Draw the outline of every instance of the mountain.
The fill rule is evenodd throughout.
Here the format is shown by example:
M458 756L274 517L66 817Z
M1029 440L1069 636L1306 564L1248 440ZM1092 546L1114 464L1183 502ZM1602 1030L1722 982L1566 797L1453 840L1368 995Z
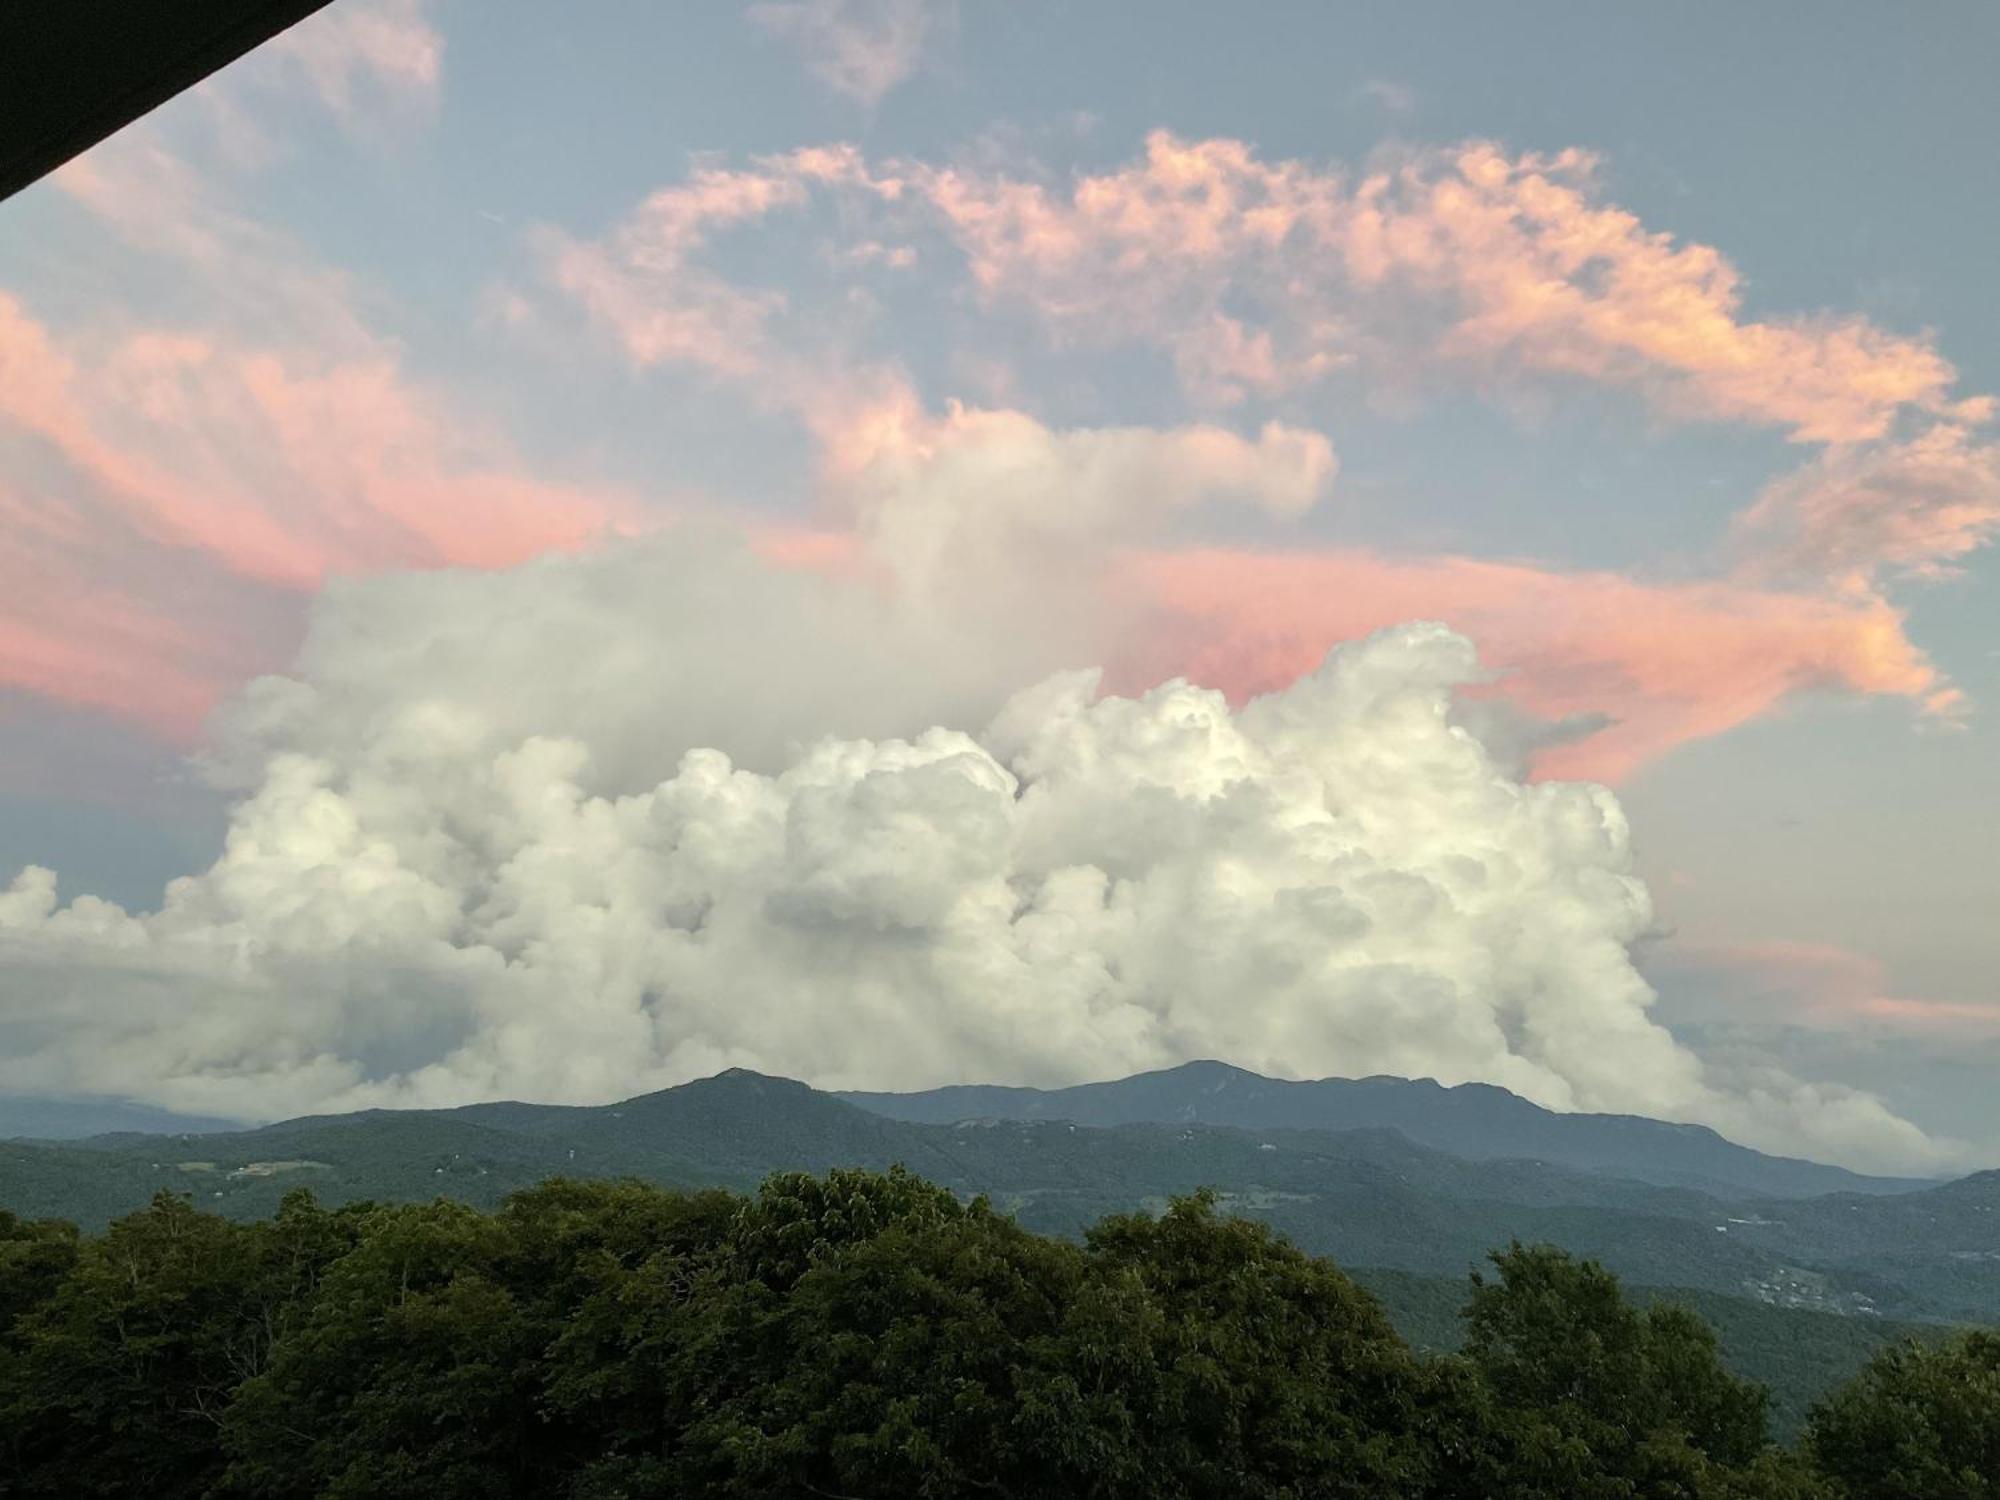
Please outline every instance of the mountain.
M890 1118L940 1125L975 1119L1064 1120L1091 1126L1187 1122L1251 1129L1395 1129L1416 1143L1471 1160L1527 1159L1669 1186L1690 1187L1719 1197L1800 1198L1835 1192L1891 1194L1935 1185L1918 1180L1861 1175L1838 1167L1769 1155L1732 1143L1708 1128L1624 1115L1561 1113L1542 1108L1500 1087L1376 1076L1361 1079L1277 1080L1211 1060L1117 1080L1053 1090L973 1085L910 1093L842 1093L838 1097Z
M1113 1211L1160 1207L1170 1196L1212 1186L1231 1209L1267 1219L1305 1247L1347 1264L1461 1278L1491 1248L1511 1240L1550 1241L1600 1259L1636 1285L1674 1286L1867 1317L2000 1320L2000 1173L1895 1195L1844 1193L1808 1199L1727 1197L1540 1160L1468 1159L1415 1142L1397 1129L1247 1129L1195 1121L1091 1126L1063 1120L985 1118L946 1125L897 1120L795 1082L738 1071L600 1108L497 1103L434 1111L381 1111L299 1119L254 1130L207 1135L113 1136L73 1143L0 1142L0 1206L27 1216L63 1216L94 1227L170 1188L231 1217L264 1216L292 1186L309 1186L326 1201L458 1198L485 1206L550 1175L640 1178L668 1185L749 1187L774 1170L902 1164L963 1194L984 1193L1032 1229L1071 1235Z
M1726 1361L1775 1389L1780 1426L1794 1431L1806 1407L1885 1342L1943 1321L2000 1321L2000 1172L1898 1194L1844 1192L1810 1198L1747 1198L1615 1175L1588 1151L1580 1165L1440 1151L1398 1128L1239 1128L1188 1117L1234 1092L1238 1119L1305 1096L1234 1070L1194 1068L1129 1080L1129 1092L952 1091L953 1098L903 1096L950 1115L971 1098L1027 1111L1050 1099L1112 1099L1121 1108L1179 1112L1179 1119L1100 1125L1043 1117L1012 1119L989 1107L975 1119L935 1123L894 1118L798 1083L739 1070L604 1107L567 1107L504 1102L433 1111L370 1111L218 1133L116 1134L78 1142L0 1141L0 1207L28 1217L65 1216L94 1229L168 1188L231 1218L266 1217L292 1187L308 1186L325 1201L459 1199L486 1207L549 1176L641 1178L666 1185L750 1187L775 1170L902 1164L963 1194L984 1193L1032 1230L1074 1235L1109 1212L1160 1208L1170 1196L1209 1186L1228 1210L1266 1219L1305 1247L1353 1268L1408 1338L1432 1349L1456 1344L1467 1270L1507 1240L1554 1242L1610 1265L1640 1297L1686 1301L1717 1327ZM1403 1098L1452 1096L1434 1085Z
M110 1098L76 1098L52 1099L0 1094L0 1139L73 1140L115 1133L192 1134L243 1129L242 1122L182 1115L153 1107Z

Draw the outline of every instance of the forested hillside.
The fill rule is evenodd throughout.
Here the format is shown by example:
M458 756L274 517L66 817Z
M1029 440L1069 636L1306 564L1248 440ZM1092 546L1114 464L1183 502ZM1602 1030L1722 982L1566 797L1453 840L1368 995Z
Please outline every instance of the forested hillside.
M1727 1198L1532 1160L1470 1160L1418 1145L1396 1130L1247 1130L1197 1123L1089 1127L1053 1119L922 1124L891 1119L790 1081L738 1071L610 1106L581 1109L499 1102L446 1111L383 1112L305 1119L243 1133L181 1137L125 1136L62 1144L0 1143L0 1207L98 1226L169 1188L229 1216L266 1216L291 1186L308 1186L323 1199L423 1200L442 1194L484 1207L547 1176L634 1177L663 1185L749 1188L773 1171L904 1165L965 1196L982 1192L1030 1229L1070 1235L1107 1214L1160 1205L1171 1196L1212 1187L1230 1208L1268 1221L1308 1249L1347 1263L1458 1278L1496 1243L1551 1242L1598 1259L1635 1284L1680 1287L1868 1318L1988 1322L2000 1316L2000 1174L1913 1192L1770 1200Z
M490 1500L647 1500L672 1496L1350 1497L1354 1500L1879 1500L1989 1500L2000 1493L2000 1334L1891 1345L1813 1411L1795 1445L1772 1442L1768 1394L1728 1372L1708 1324L1683 1306L1633 1303L1601 1268L1549 1248L1508 1247L1463 1285L1457 1353L1413 1350L1362 1285L1203 1194L1091 1225L1078 1242L1036 1236L994 1210L904 1172L776 1175L753 1196L552 1180L487 1213L458 1203L326 1208L293 1191L270 1219L246 1224L204 1214L169 1194L96 1236L0 1213L0 1491L36 1497L486 1497Z

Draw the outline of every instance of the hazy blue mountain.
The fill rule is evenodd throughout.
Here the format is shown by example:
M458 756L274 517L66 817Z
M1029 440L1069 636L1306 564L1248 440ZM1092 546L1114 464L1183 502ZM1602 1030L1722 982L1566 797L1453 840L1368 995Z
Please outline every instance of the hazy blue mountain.
M1547 1110L1499 1087L1383 1077L1282 1081L1209 1060L1118 1080L1053 1090L974 1085L910 1093L842 1093L839 1097L888 1117L937 1125L972 1119L1061 1119L1094 1126L1193 1121L1249 1129L1395 1129L1417 1143L1469 1159L1527 1159L1665 1185L1690 1187L1722 1197L1806 1197L1833 1192L1898 1193L1933 1185L1919 1180L1868 1176L1820 1163L1771 1156L1733 1143L1708 1128L1623 1115L1561 1113Z
M242 1122L216 1118L182 1115L150 1106L112 1098L45 1099L0 1094L0 1139L75 1140L116 1133L196 1134L243 1129Z
M1071 1234L1110 1211L1162 1205L1169 1196L1212 1186L1231 1209L1267 1219L1307 1248L1348 1264L1458 1277L1507 1240L1550 1241L1598 1258L1637 1285L1674 1285L1851 1315L2000 1321L2000 1173L1897 1195L1843 1193L1810 1199L1743 1199L1537 1160L1469 1159L1419 1144L1397 1129L1246 1129L1193 1121L1090 1126L1062 1120L993 1118L947 1125L895 1120L794 1082L735 1071L619 1104L586 1108L497 1103L443 1111L372 1112L294 1120L256 1130L200 1136L116 1136L74 1144L0 1143L0 1208L98 1225L168 1187L231 1217L263 1216L291 1186L307 1185L328 1201L457 1198L486 1205L549 1175L640 1178L665 1184L749 1186L776 1169L904 1165L961 1193L985 1193L1032 1229Z

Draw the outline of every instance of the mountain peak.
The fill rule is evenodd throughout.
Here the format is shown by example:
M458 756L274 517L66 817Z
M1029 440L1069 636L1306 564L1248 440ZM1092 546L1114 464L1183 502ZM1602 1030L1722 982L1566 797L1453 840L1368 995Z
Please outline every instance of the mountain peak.
M1179 1078L1212 1087L1223 1087L1238 1081L1263 1083L1275 1081L1257 1073L1214 1059L1196 1059L1161 1071L1151 1076Z

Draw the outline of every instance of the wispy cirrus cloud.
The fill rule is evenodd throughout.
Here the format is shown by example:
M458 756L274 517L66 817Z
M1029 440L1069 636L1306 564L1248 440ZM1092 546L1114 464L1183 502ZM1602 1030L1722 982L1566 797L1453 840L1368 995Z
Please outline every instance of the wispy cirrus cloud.
M343 125L353 128L367 124L371 112L385 105L394 110L433 109L441 83L445 38L428 16L429 0L342 0L278 35L260 52L258 61L297 71L320 101Z
M916 70L928 44L951 9L946 0L764 0L747 8L751 22L768 35L793 47L816 76L831 89L864 105L873 106Z
M1728 731L1810 691L1829 691L1906 698L1931 715L1950 711L1956 692L1904 631L1901 613L1881 599L1829 597L1723 579L1659 582L1614 572L1447 556L1400 559L1361 549L1263 553L1207 548L1135 554L1127 560L1134 586L1162 610L1162 625L1127 671L1142 679L1165 668L1244 696L1271 691L1311 668L1329 641L1349 638L1409 617L1437 617L1481 642L1485 659L1503 674L1494 685L1537 714L1554 721L1597 713L1607 722L1582 738L1549 746L1534 757L1539 775L1615 782L1681 744Z
M715 234L752 225L825 194L857 214L845 233L873 245L941 234L960 253L973 290L991 308L1019 307L1066 341L1151 344L1169 353L1193 395L1226 403L1298 389L1352 366L1378 384L1432 378L1581 380L1636 389L1666 417L1775 427L1802 444L1855 445L1892 439L1899 423L1972 427L1992 418L1992 398L1953 396L1957 373L1928 340L1894 334L1855 314L1753 319L1743 314L1739 272L1713 247L1679 243L1604 199L1595 158L1581 151L1510 156L1490 142L1404 153L1365 174L1293 161L1267 162L1240 140L1187 141L1155 131L1139 161L1057 187L1035 176L898 159L872 164L849 145L793 151L731 170L704 163L686 182L656 191L599 241L561 239L556 276L645 364L677 359L716 367L759 357L786 298L735 286L701 261Z
M808 205L815 195L893 200L902 190L894 176L877 176L853 146L802 149L759 159L744 169L698 164L686 182L663 187L648 196L601 240L580 240L546 226L534 233L550 282L583 308L637 366L681 365L761 391L785 405L807 405L807 391L826 385L831 352L805 348L798 336L774 327L793 305L782 289L742 287L705 261L704 253L720 235Z
M1033 455L1052 443L1110 456L1119 433L1065 432L1025 411L931 404L899 363L870 351L866 325L829 316L792 286L747 284L723 268L722 241L811 219L831 277L905 276L913 263L955 265L988 315L1024 311L1064 349L1127 342L1161 349L1198 407L1267 404L1353 368L1375 383L1582 381L1634 390L1663 417L1765 425L1823 451L1739 516L1713 574L1681 581L1452 557L1399 559L1368 551L1187 550L1152 535L1116 584L1175 647L1125 656L1132 671L1189 672L1241 694L1265 690L1310 667L1330 642L1414 615L1440 615L1478 635L1537 712L1612 718L1598 733L1542 752L1545 770L1615 776L1689 738L1719 732L1815 688L1901 696L1940 714L1956 699L1879 589L1899 576L1932 576L1988 538L2000 505L1992 446L1977 435L1991 404L1954 395L1955 371L1932 346L1853 317L1748 318L1734 267L1708 246L1678 244L1605 201L1595 162L1583 153L1511 156L1486 143L1401 154L1366 171L1262 158L1242 141L1184 141L1162 131L1132 163L1058 185L1038 174L867 157L851 146L805 148L730 166L703 160L595 239L543 228L534 240L547 286L586 315L637 369L681 368L799 422L815 439L834 516L845 526L883 525L869 487L931 471L1017 491L1058 483ZM474 435L441 394L410 383L341 278L229 206L172 153L137 148L85 159L64 186L114 228L171 255L282 340L211 329L147 328L89 347L36 332L46 372L12 381L14 418L90 475L129 524L169 545L205 548L235 574L298 590L333 572L444 562L502 563L593 535L619 519L615 499L523 476L493 433ZM1296 424L1263 424L1255 441L1198 420L1151 432L1147 453L1304 455L1294 473L1332 477L1332 445ZM927 524L902 514L909 547Z
M332 573L401 565L516 562L553 546L575 545L614 520L615 504L600 495L523 478L506 463L504 444L457 423L443 400L405 379L391 357L337 358L308 348L258 347L195 333L147 329L113 338L82 357L65 350L11 298L0 297L0 414L16 437L40 442L89 487L96 503L160 543L211 554L233 572L284 586L310 589Z
M1934 998L1907 992L1897 985L1890 966L1879 957L1834 943L1790 940L1728 944L1678 944L1659 958L1662 968L1691 973L1713 997L1705 1006L1683 1001L1681 1007L1701 1016L1718 1016L1743 1024L1780 1024L1837 1032L1863 1025L1886 1032L2000 1038L2000 1003Z
M1231 363L1241 363L1240 390L1292 388L1358 363L1379 377L1404 372L1570 377L1636 388L1668 415L1776 425L1801 442L1856 442L1884 437L1901 411L1945 412L1956 372L1926 341L1894 335L1855 315L1762 320L1743 315L1740 273L1713 247L1679 243L1604 199L1597 159L1585 151L1512 155L1491 142L1395 153L1364 171L1263 157L1241 140L1191 141L1156 130L1138 161L1060 185L966 166L906 171L963 250L975 287L994 305L1014 304L1070 336L1157 344L1171 351L1193 390L1228 391ZM1216 350L1242 350L1250 341L1256 354L1216 363Z
M1835 447L1803 468L1774 481L1734 523L1732 538L1752 571L1770 576L1824 578L1862 590L1882 579L1947 577L1959 562L2000 534L2000 443L1979 438L1968 426L1941 422L1909 440Z
M1354 90L1352 97L1355 101L1367 101L1392 117L1402 118L1415 114L1419 103L1417 92L1410 86L1392 79L1378 77L1367 80Z
M14 479L4 497L11 524L0 567L13 582L0 606L12 640L0 657L0 681L135 718L181 738L263 652L253 649L260 611L235 598L236 613L186 608L185 593L208 574L303 596L331 575L406 566L502 565L582 543L630 516L622 496L531 476L501 439L456 412L448 399L409 379L386 350L346 358L305 346L256 347L219 335L146 328L106 338L59 339L13 299L0 294L0 450ZM162 659L191 664L163 674Z
M1057 187L1035 174L864 158L849 146L796 152L729 169L705 163L684 183L661 189L600 240L557 239L551 276L639 367L684 367L798 416L817 437L836 485L938 430L907 376L855 350L828 343L792 296L733 283L710 260L715 239L830 207L841 234L933 263L942 236L984 307L1027 311L1061 348L1130 342L1163 350L1195 400L1234 406L1295 393L1350 367L1372 384L1582 382L1634 390L1663 418L1768 426L1821 451L1741 515L1707 575L1676 580L1453 557L1397 559L1365 550L1135 552L1124 587L1170 622L1127 685L1178 670L1244 693L1273 689L1311 666L1329 643L1411 616L1440 615L1479 638L1531 705L1554 716L1607 714L1607 728L1542 754L1549 772L1617 777L1685 740L1721 732L1815 689L1906 697L1931 716L1954 712L1959 695L1904 632L1902 613L1877 587L1898 575L1927 575L1985 540L2000 504L1990 447L1975 436L1992 403L1955 395L1956 372L1926 340L1895 335L1859 317L1747 318L1735 268L1711 247L1679 244L1603 199L1596 163L1584 153L1512 157L1485 143L1408 154L1366 173L1263 159L1241 141L1188 142L1156 132L1139 161Z
M193 155L175 148L163 134L143 126L110 139L52 174L51 183L141 262L174 266L173 294L184 307L181 320L206 326L221 324L264 339L308 343L331 352L363 351L378 342L357 307L361 297L351 277L314 254L296 239L244 210L231 196L218 173L201 169ZM115 316L130 304L111 299L104 312Z
M439 388L408 375L400 346L376 326L381 312L350 277L245 209L229 184L242 163L208 161L216 142L147 122L106 142L56 173L54 187L106 231L132 268L168 267L169 307L109 295L88 317L55 324L0 287L0 507L10 522L0 550L0 683L111 713L185 743L217 701L247 676L281 661L297 636L303 597L330 576L402 566L500 565L579 543L629 516L627 496L531 475L506 441ZM286 35L325 66L421 81L430 67L391 67L398 46L426 46L417 6L362 6L334 25Z

